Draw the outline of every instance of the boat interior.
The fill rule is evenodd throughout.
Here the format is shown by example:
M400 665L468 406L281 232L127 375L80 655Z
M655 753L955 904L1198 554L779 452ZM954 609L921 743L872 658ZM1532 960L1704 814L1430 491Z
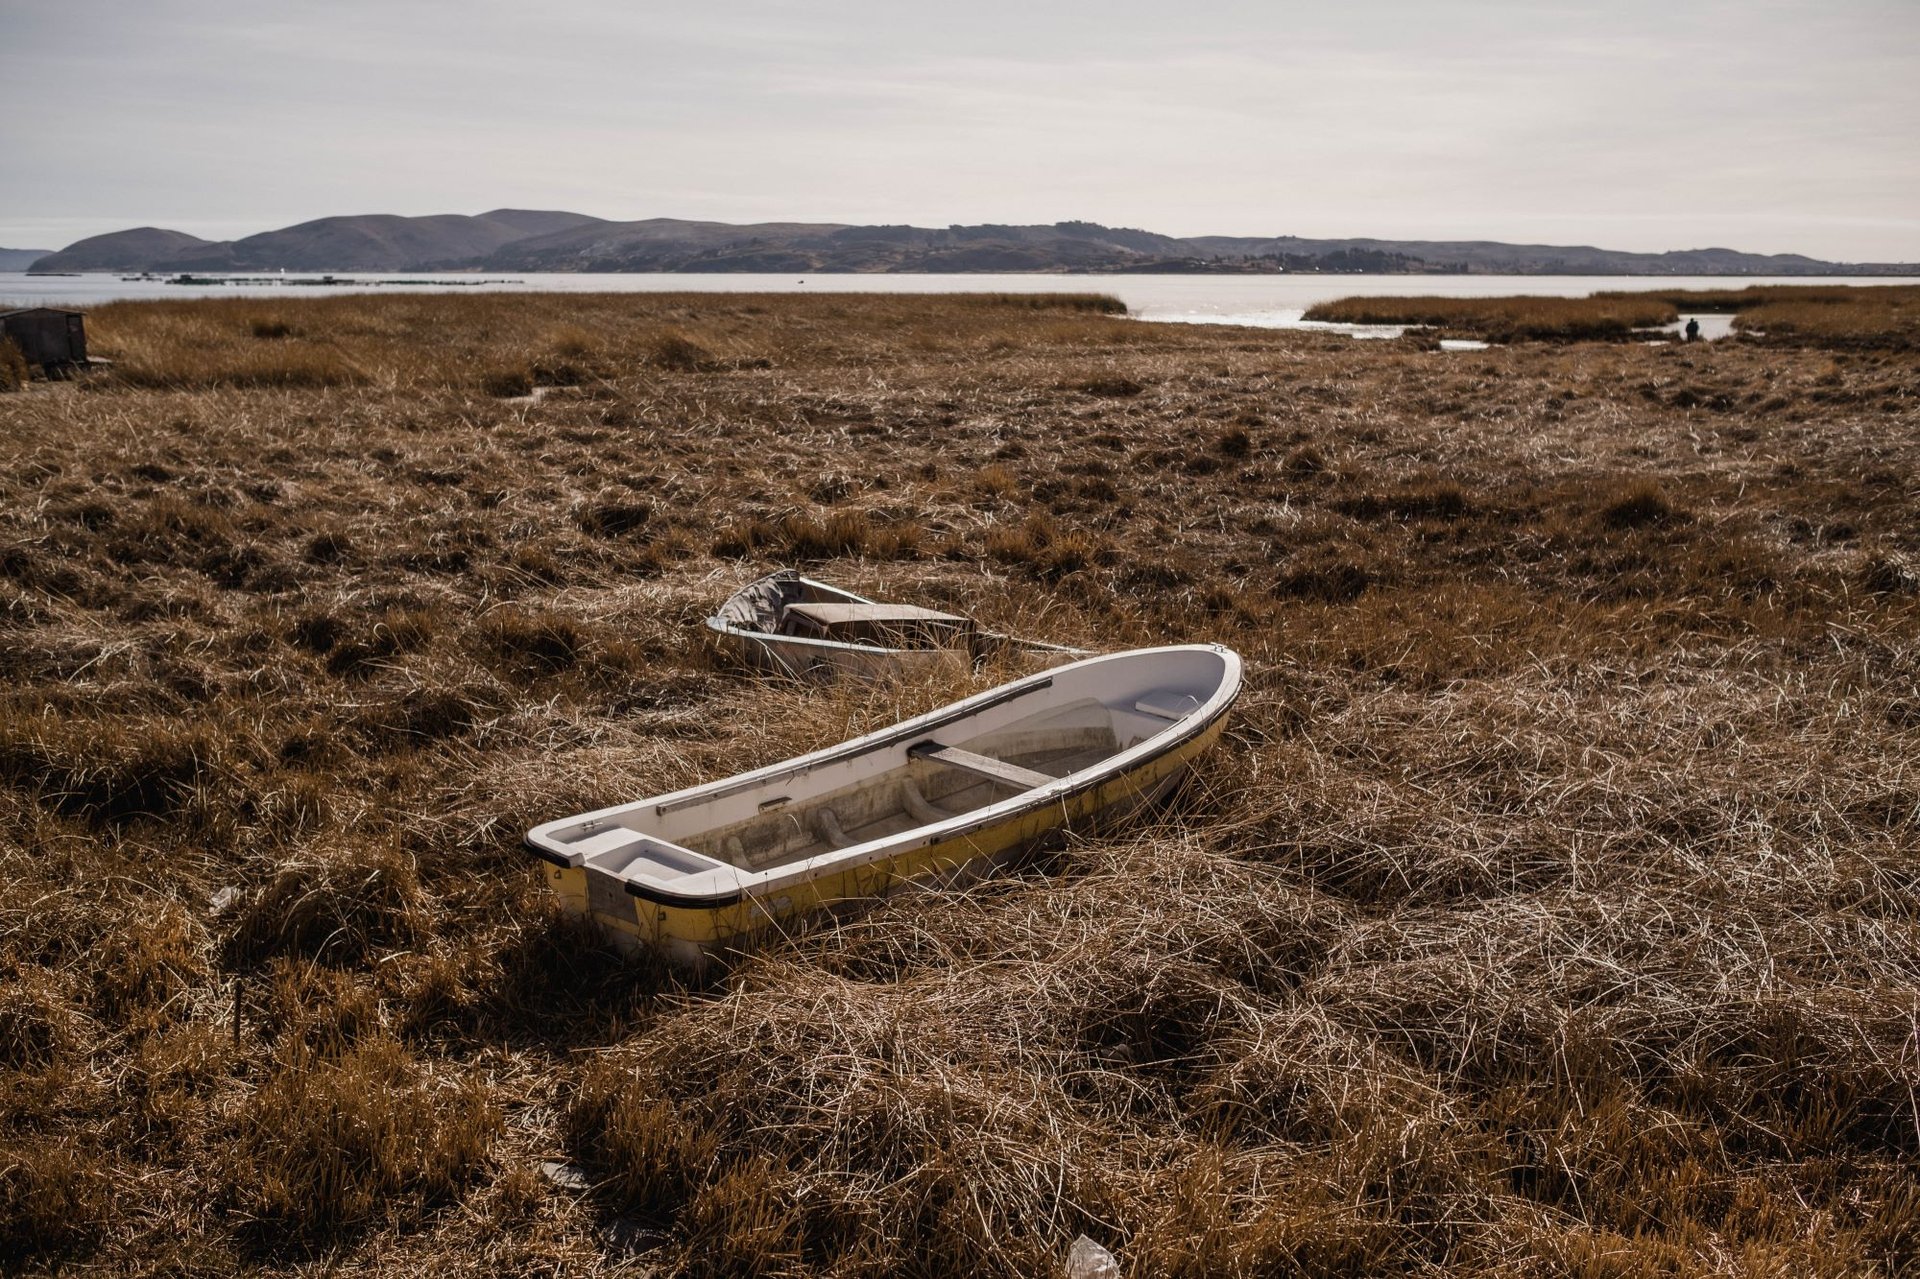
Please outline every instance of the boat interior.
M802 576L791 570L785 570L752 583L730 598L715 615L717 620L738 629L770 635L901 649L968 647L976 627L969 618L911 605L873 601Z
M802 798L769 797L749 818L687 835L684 846L731 865L756 872L951 819L1101 762L1128 744L1120 742L1106 708L1091 697L1006 728L949 743L940 739L908 749L895 766L818 795Z
M872 603L864 598L803 576L790 569L776 572L747 585L726 600L716 612L715 619L739 629L767 634L782 634L789 609L797 605L835 605Z

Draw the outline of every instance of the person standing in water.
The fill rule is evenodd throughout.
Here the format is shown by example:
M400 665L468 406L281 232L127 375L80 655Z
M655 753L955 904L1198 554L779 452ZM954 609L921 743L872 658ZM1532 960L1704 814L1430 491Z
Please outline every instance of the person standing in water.
M1700 327L1697 318L1690 317L1685 326L1684 332L1686 342L1692 342L1699 339Z

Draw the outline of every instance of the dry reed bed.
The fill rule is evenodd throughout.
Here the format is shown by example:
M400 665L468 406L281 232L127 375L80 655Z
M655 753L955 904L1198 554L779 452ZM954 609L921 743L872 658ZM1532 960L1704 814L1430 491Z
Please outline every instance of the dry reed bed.
M1734 326L1742 335L1780 345L1815 345L1833 349L1878 349L1911 351L1920 346L1920 284L1859 286L1755 286L1738 290L1675 291L1662 296L1680 310L1734 312ZM1598 297L1627 296L1603 294Z
M1914 363L1898 353L1587 345L1455 355L1305 336L1155 326L991 300L631 297L349 298L102 308L93 327L122 372L0 400L0 1251L9 1267L121 1274L334 1268L363 1273L1043 1274L1082 1230L1116 1248L1131 1274L1896 1274L1916 1259L1920 984L1920 674ZM1101 647L1210 637L1249 656L1249 693L1203 783L1147 828L1061 848L1030 871L959 894L924 894L782 943L705 986L608 956L552 918L517 836L536 819L777 759L949 699L965 686L793 689L711 666L694 624L733 583L795 556L852 585L971 610L1001 627ZM591 1188L550 1185L539 1165L575 1162Z
M1674 323L1681 313L1731 313L1739 335L1773 344L1847 349L1912 351L1920 339L1920 286L1766 285L1739 289L1599 292L1584 298L1524 296L1476 298L1420 296L1346 298L1315 305L1304 314L1307 320L1341 323L1420 326L1440 335L1473 337L1495 342L1629 340L1649 329Z
M1661 326L1679 318L1673 302L1633 292L1578 298L1535 296L1464 298L1434 296L1352 297L1314 305L1304 314L1306 320L1350 324L1416 325L1503 343L1524 339L1568 341L1609 339L1624 340L1635 330Z

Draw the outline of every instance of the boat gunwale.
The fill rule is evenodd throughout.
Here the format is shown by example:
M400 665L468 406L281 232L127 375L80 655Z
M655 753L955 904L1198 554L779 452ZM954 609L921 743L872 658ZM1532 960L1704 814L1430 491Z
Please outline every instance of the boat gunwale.
M705 625L715 633L726 637L782 646L791 646L797 649L848 650L864 654L904 657L922 653L938 654L950 650L936 649L912 649L890 648L877 645L801 636L795 636L741 627L727 621L716 614L705 619Z
M958 720L1052 686L1058 676L1084 666L1121 659L1197 651L1223 657L1222 679L1204 702L1161 730L1079 772L937 822L783 865L752 871L707 856L716 868L735 871L735 885L708 893L687 894L622 878L628 894L660 905L716 910L796 880L812 880L821 869L858 867L902 851L953 838L1098 787L1208 731L1231 707L1241 688L1243 663L1235 651L1218 644L1189 644L1102 654L991 689L888 728L739 775L548 822L529 830L523 841L541 859L570 869L585 864L543 844L543 830L572 824L591 828L620 812L649 807L658 813L802 774L823 764L840 762L917 737ZM671 842L636 830L635 836Z

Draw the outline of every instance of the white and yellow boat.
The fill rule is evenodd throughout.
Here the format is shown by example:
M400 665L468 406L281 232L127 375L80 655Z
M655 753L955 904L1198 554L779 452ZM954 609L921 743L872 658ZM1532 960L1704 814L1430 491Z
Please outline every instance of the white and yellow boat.
M801 757L712 783L545 823L527 833L526 844L546 862L548 882L567 911L590 919L626 949L653 948L675 961L693 964L824 909L883 895L908 883L975 872L1060 830L1110 820L1167 791L1219 734L1241 684L1241 659L1224 646L1196 645L1137 650L1096 657L1018 680L889 728Z

